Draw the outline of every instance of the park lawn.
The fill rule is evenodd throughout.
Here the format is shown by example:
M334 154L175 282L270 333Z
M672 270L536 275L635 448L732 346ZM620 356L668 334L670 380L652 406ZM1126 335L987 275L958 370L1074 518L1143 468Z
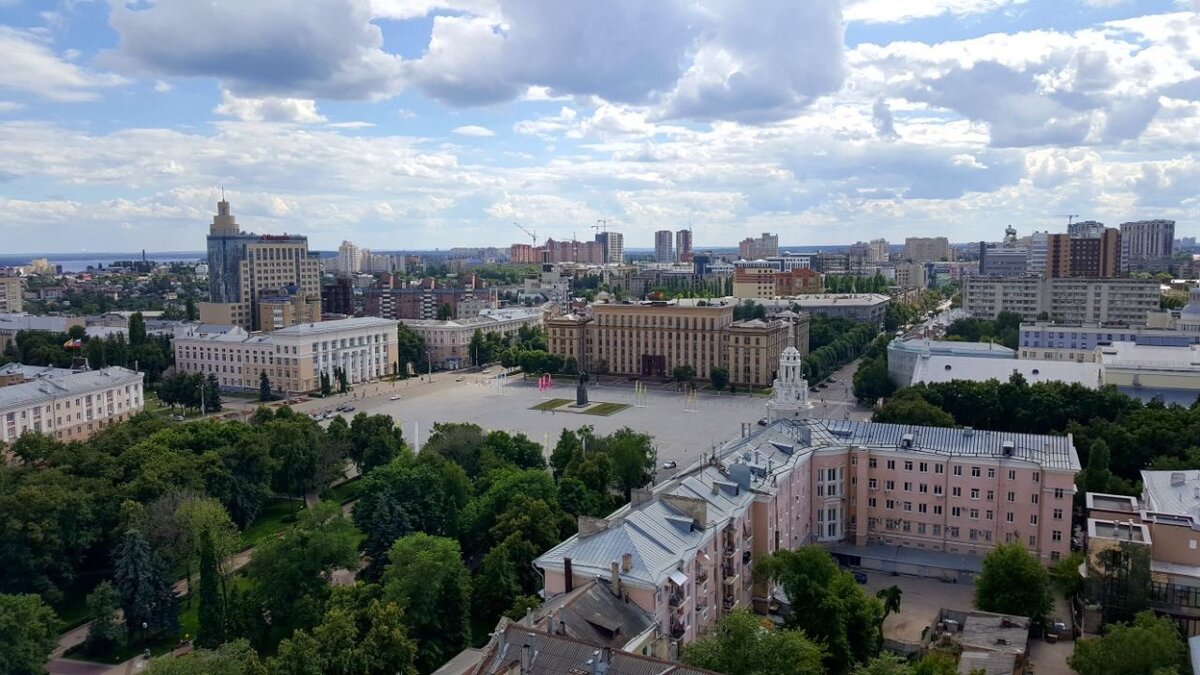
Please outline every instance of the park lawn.
M554 409L571 403L570 399L555 398L555 399L546 400L532 407L529 409L545 411Z
M602 416L610 416L631 407L629 404L604 402L605 403L599 403L583 411L583 414Z
M247 548L253 546L261 540L285 529L294 521L295 514L304 508L303 503L291 499L275 498L268 501L263 511L257 519L242 532L242 547Z
M363 487L360 475L350 479L333 488L328 488L321 493L320 498L327 501L333 501L339 504L344 504L357 498Z
M91 614L86 604L86 595L91 591L77 590L78 591L65 593L63 602L53 607L54 611L60 622L58 632L65 632L73 629L91 620Z

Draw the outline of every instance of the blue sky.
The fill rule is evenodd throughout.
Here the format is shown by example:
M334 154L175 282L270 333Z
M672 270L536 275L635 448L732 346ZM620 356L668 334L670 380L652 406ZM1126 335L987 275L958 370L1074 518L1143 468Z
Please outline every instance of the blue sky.
M945 234L957 241L998 238L1008 223L1024 231L1063 229L1066 213L1113 223L1149 217L1175 218L1180 236L1196 235L1200 204L1200 7L1195 0L606 0L136 0L0 1L0 167L0 252L199 249L222 185L247 230L307 233L314 248L333 249L343 238L377 249L496 245L527 241L514 222L551 238L586 237L599 217L625 232L628 246L650 247L654 230L693 226L698 246L731 244L752 233L778 232L786 245L838 244L875 237Z

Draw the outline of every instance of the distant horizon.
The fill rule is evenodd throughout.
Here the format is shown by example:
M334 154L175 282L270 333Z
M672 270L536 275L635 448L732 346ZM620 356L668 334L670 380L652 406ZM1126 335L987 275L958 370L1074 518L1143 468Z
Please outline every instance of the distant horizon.
M0 266L18 266L31 263L34 259L43 258L50 260L88 260L92 259L133 260L141 259L144 251L52 251L4 253L0 255ZM444 253L456 248L493 248L504 250L519 242L502 246L486 245L439 248L405 249L370 249L374 254L407 254ZM208 255L206 250L189 250L157 251L145 250L145 257L149 260L156 258L175 260L182 258L204 258ZM779 245L779 252L808 252L847 249L852 243L836 244ZM738 251L739 244L711 246L692 246L695 252L710 251L717 252ZM654 253L654 247L624 247L625 253ZM337 255L337 249L310 249L310 252L326 255ZM977 242L951 243L950 246L966 246ZM903 246L903 242L889 242L889 247Z

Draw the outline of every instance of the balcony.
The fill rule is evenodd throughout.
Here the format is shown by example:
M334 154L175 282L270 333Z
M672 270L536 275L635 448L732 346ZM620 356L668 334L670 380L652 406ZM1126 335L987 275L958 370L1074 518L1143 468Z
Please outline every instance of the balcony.
M682 638L686 632L687 628L686 624L682 622L672 622L671 629L671 638L677 640Z
M696 580L697 584L703 584L707 583L708 579L708 571L705 569L701 569L696 576Z
M669 592L669 606L672 608L678 608L682 606L686 600L686 596L682 592L676 591Z

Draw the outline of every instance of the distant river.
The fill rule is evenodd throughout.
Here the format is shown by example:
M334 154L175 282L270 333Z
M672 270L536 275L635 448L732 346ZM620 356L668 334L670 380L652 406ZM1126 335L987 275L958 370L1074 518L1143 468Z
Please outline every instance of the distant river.
M61 265L64 272L76 272L85 271L89 266L96 267L102 264L107 267L116 261L139 260L142 256L141 251L134 253L77 253L26 254L16 255L0 254L0 267L19 266L27 266L36 258L45 258L53 265ZM205 251L178 251L176 252L146 252L146 259L157 262L198 262L206 257Z

